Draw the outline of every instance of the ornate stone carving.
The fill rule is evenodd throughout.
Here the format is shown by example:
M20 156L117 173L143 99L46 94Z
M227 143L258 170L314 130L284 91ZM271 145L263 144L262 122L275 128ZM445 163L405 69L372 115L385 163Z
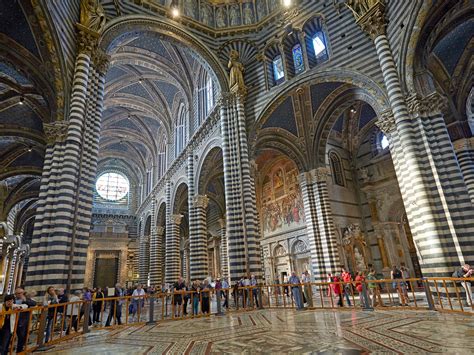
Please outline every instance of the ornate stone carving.
M176 215L171 215L170 217L170 221L171 223L179 226L181 222L183 215L179 214L174 214Z
M407 97L407 103L408 109L410 114L416 117L421 116L431 116L442 113L446 109L447 105L447 99L442 95L436 92L434 92L423 98L419 95L415 93Z
M221 229L227 228L226 227L226 220L225 218L221 218L220 220L219 218L219 224Z
M47 143L49 144L53 144L57 142L63 142L66 140L68 127L68 123L64 121L55 121L57 122L43 124L44 131L46 136Z
M320 167L311 171L312 178L314 182L326 182L328 177L330 174L330 172L328 168L326 167Z
M105 75L109 68L110 64L110 56L100 49L98 49L94 52L93 57L93 61L97 70L98 70L100 74Z
M345 3L347 7L351 10L356 20L356 22L361 28L365 32L374 40L379 36L386 34L386 27L387 23L385 19L385 5L383 0L347 0Z
M466 149L471 149L474 145L474 137L470 137L472 138L465 138L459 139L453 142L453 147L456 152L462 151Z
M247 93L247 88L244 81L243 74L245 70L244 66L239 60L239 53L235 50L230 50L230 57L228 67L230 69L229 86L230 91L237 93L245 97Z
M156 234L159 236L163 236L165 231L165 228L161 226L157 226L156 229Z
M293 247L293 251L295 254L299 254L306 253L308 250L306 243L300 240L296 241Z
M197 195L195 196L194 197L194 207L206 209L208 205L209 199L206 195Z
M103 8L100 4L98 0L82 0L81 2L80 25L90 31L100 34L103 30L105 26L106 18L105 13Z
M104 10L97 0L81 0L81 8L80 23L76 24L79 31L78 40L79 53L84 53L90 55L97 47L100 35L104 29L106 18Z
M395 131L396 127L395 120L394 116L391 110L387 110L382 113L375 123L375 124L381 131L387 135L391 134Z

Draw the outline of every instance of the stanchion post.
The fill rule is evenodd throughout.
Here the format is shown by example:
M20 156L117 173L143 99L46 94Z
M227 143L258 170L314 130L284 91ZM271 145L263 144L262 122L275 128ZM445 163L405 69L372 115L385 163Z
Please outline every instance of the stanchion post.
M46 346L44 343L44 336L47 322L48 308L49 307L44 307L41 312L40 317L37 340L37 346L36 351L45 351L50 349L54 347L52 346Z
M84 310L83 329L83 334L89 333L90 331L89 327L90 311L90 302L88 301L84 303ZM54 325L53 326L54 328Z
M152 295L149 299L149 320L147 323L147 325L154 324L157 322L154 319L154 309L155 299Z
M427 279L422 279L423 284L424 286L425 294L427 299L428 307L429 310L435 310L435 307L431 291L429 285L429 283Z
M258 295L257 295L259 302L259 307L257 308L262 309L264 308L263 305L263 287L258 287L257 289Z
M367 289L367 284L364 282L362 282L362 292L364 303L363 311L373 311L374 309L371 304ZM375 295L374 293L374 297L376 297Z
M221 290L219 289L217 290L216 291L216 303L217 311L216 315L219 316L223 315L221 301Z

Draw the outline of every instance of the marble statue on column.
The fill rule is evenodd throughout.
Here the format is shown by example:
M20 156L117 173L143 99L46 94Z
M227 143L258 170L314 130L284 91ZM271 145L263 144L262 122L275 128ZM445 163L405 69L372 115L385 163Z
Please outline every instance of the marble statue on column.
M103 7L99 4L98 0L82 0L81 5L80 24L84 27L93 32L101 33L105 26L106 18L105 13Z
M345 5L352 11L354 15L357 20L364 16L377 2L380 2L380 0L347 0L346 2L345 0Z
M230 55L228 66L230 70L229 87L230 91L235 93L239 93L246 96L247 90L243 77L243 73L245 69L243 65L239 60L239 53L235 50L231 50Z

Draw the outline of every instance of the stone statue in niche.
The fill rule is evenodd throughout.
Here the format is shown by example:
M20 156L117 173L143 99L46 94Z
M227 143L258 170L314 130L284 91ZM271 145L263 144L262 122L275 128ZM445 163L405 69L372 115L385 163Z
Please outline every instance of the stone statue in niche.
M196 3L194 0L185 0L184 9L187 15L195 19L196 17L195 9Z
M243 73L245 69L243 65L239 60L239 52L235 50L230 50L230 59L228 65L229 70L230 68L230 74L229 87L231 92L238 92L246 95L247 89L243 77Z
M226 15L224 7L219 7L216 12L216 23L217 27L225 27L226 25L226 21L225 17Z
M230 9L229 15L230 19L230 25L232 26L236 26L240 25L239 16L239 9L238 5L232 5Z
M348 8L352 11L354 15L357 20L364 16L377 2L382 2L379 0L347 0L345 3Z
M366 267L363 255L362 255L357 246L354 249L354 256L356 268L357 270L361 271L366 269Z
M257 15L259 20L262 20L266 15L266 7L265 0L259 0L257 3Z
M243 8L243 12L244 24L249 25L253 23L253 12L250 4L248 3L246 4L245 4Z
M105 13L103 7L99 4L98 0L82 0L81 3L80 24L89 30L100 34L105 26L106 18Z
M204 24L209 25L210 23L210 15L209 8L207 5L203 5L201 9L201 20Z

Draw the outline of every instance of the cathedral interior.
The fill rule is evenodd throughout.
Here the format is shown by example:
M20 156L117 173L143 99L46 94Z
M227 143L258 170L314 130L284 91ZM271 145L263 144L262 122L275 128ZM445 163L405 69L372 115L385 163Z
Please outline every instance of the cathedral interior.
M42 295L48 286L75 289L137 285L161 287L179 280L227 279L231 285L253 274L260 284L277 284L308 271L312 282L323 282L343 266L353 274L373 268L380 278L390 279L392 266L405 267L412 278L449 277L463 264L474 265L474 60L474 6L472 0L361 0L357 1L326 0L0 0L0 296L12 293L19 285Z

